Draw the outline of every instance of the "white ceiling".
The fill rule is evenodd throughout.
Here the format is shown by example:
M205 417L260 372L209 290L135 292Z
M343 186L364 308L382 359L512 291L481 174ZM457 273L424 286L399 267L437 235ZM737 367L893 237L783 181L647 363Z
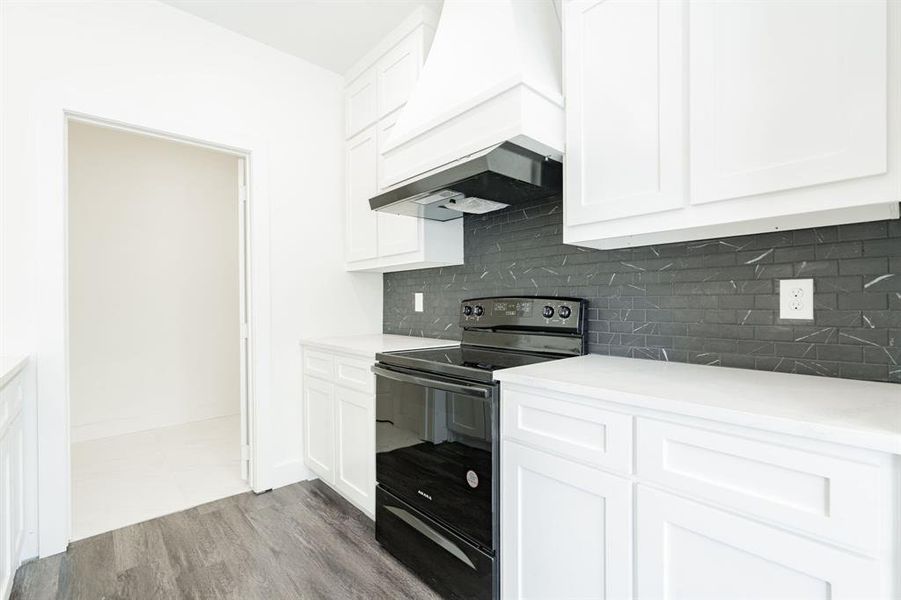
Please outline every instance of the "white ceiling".
M161 0L167 4L338 73L342 74L408 15L421 5L428 4L440 9L441 0Z

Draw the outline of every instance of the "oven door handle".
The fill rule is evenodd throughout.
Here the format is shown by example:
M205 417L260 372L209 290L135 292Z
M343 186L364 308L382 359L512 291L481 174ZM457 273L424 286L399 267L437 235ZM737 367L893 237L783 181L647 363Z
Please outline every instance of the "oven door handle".
M404 383L408 383L464 395L488 398L492 396L492 390L487 388L475 386L459 384L441 380L427 378L394 371L373 365L372 372L379 376L396 381Z

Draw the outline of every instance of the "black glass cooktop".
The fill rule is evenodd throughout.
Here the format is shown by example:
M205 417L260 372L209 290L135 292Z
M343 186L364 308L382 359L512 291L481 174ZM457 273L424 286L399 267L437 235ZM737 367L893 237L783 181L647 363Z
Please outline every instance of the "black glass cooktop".
M489 382L493 380L493 371L563 358L558 355L553 355L491 349L467 346L459 347L439 348L383 353L377 354L376 359L383 364L431 372L435 372L480 381Z

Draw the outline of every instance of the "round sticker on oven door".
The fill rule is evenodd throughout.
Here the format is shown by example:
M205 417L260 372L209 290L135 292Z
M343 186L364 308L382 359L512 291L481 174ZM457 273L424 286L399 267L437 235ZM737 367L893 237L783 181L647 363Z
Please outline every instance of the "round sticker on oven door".
M466 475L466 479L468 484L471 488L476 488L479 483L479 479L477 474L473 470L469 470Z

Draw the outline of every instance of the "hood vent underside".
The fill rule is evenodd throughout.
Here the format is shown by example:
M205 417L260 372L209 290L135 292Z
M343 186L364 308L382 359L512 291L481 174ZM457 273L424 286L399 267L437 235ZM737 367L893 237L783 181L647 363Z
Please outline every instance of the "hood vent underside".
M373 210L395 214L444 221L460 218L465 213L479 214L501 209L528 201L551 196L562 192L562 163L508 142L504 142L402 183L370 199L370 205Z

